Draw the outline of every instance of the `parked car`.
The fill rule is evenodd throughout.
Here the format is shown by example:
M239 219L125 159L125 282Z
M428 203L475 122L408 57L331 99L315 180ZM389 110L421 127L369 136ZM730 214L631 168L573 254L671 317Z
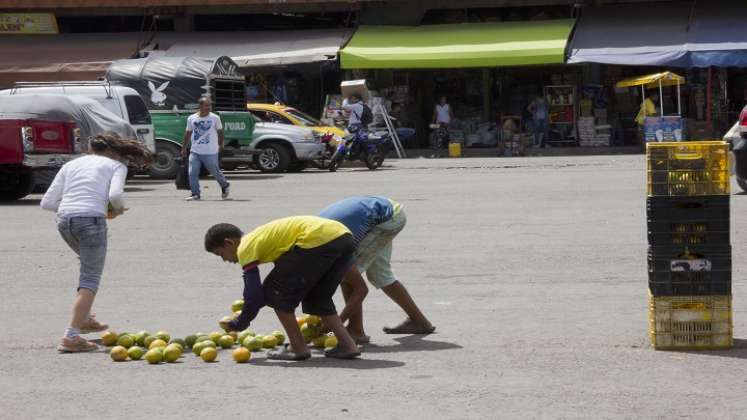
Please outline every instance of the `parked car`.
M745 106L741 112L738 120L725 136L724 140L730 143L731 148L732 170L740 187L743 191L747 192L747 106Z
M295 108L280 104L271 104L251 103L247 105L247 109L264 122L269 122L313 128L314 132L320 135L324 135L330 133L341 138L347 134L344 129L336 126L327 126L317 119Z
M18 83L11 89L0 91L0 95L27 95L54 94L84 96L95 100L108 110L122 119L129 122L135 130L138 137L152 153L156 151L155 144L154 129L149 112L142 98L134 89L124 86L114 86L102 81L78 82L40 82Z
M135 131L130 124L107 110L97 102L88 98L77 96L51 95L20 95L3 98L0 102L0 200L15 200L24 197L35 189L46 189L62 165L78 156L86 150L88 137L104 132L112 132L126 138L135 136Z
M309 163L321 157L325 147L321 142L321 136L315 133L312 129L293 125L264 122L255 116L256 120L251 148L261 150L255 158L255 166L263 172L278 173L288 171L300 171L306 168Z

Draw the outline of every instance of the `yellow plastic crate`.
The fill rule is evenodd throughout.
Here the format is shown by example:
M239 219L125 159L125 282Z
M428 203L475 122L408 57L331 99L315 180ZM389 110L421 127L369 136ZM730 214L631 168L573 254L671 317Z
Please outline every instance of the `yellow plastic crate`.
M728 144L722 141L695 141L690 142L674 142L652 143L647 144L648 179L648 196L677 196L728 195L730 191L730 176L728 162Z
M649 294L649 334L654 348L658 350L717 349L730 348L733 344L732 296L693 296L655 297Z

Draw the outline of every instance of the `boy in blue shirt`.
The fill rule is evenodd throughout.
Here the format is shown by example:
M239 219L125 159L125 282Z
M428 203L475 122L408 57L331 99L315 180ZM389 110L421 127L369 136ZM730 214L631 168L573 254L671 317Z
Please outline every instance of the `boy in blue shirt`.
M406 224L406 216L401 204L384 197L373 196L349 197L333 204L321 211L320 216L340 222L351 231L357 247L354 266L350 269L341 283L341 287L346 305L340 315L343 322L348 321L348 330L359 345L371 341L364 331L362 315L362 302L369 291L360 273L365 272L369 282L378 289L382 289L387 296L400 306L408 316L406 320L394 327L385 327L384 332L388 334L430 334L436 329L423 314L415 303L402 283L397 280L391 269L392 241Z

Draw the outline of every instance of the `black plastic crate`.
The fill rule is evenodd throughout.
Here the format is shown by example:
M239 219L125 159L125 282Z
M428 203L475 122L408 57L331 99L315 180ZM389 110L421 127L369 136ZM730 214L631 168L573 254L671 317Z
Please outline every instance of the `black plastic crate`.
M648 241L651 246L681 246L718 245L725 246L730 245L730 225L729 220L717 220L713 221L698 222L688 221L648 221Z
M648 255L649 289L654 296L689 296L731 294L731 246L693 246L691 247L650 247Z
M649 222L654 221L661 221L684 222L690 221L699 222L714 221L719 220L728 222L730 218L730 196L694 196L678 197L660 196L647 198L647 219Z

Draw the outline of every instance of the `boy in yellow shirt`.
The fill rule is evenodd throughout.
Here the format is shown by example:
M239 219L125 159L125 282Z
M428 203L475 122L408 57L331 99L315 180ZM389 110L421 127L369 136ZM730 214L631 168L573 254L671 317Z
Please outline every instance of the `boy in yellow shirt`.
M355 246L351 233L345 226L338 222L313 216L295 216L276 220L261 226L246 235L236 226L224 223L212 226L205 235L205 249L227 262L240 264L243 268L244 286L244 304L241 314L235 319L220 325L227 330L240 331L246 329L264 305L274 309L291 343L281 351L268 353L268 359L301 361L311 357L295 317L295 309L300 303L304 312L320 316L326 326L330 327L338 339L338 346L325 352L326 357L350 359L360 356L360 352L338 316L332 297L351 264ZM273 262L275 267L261 283L258 265Z

